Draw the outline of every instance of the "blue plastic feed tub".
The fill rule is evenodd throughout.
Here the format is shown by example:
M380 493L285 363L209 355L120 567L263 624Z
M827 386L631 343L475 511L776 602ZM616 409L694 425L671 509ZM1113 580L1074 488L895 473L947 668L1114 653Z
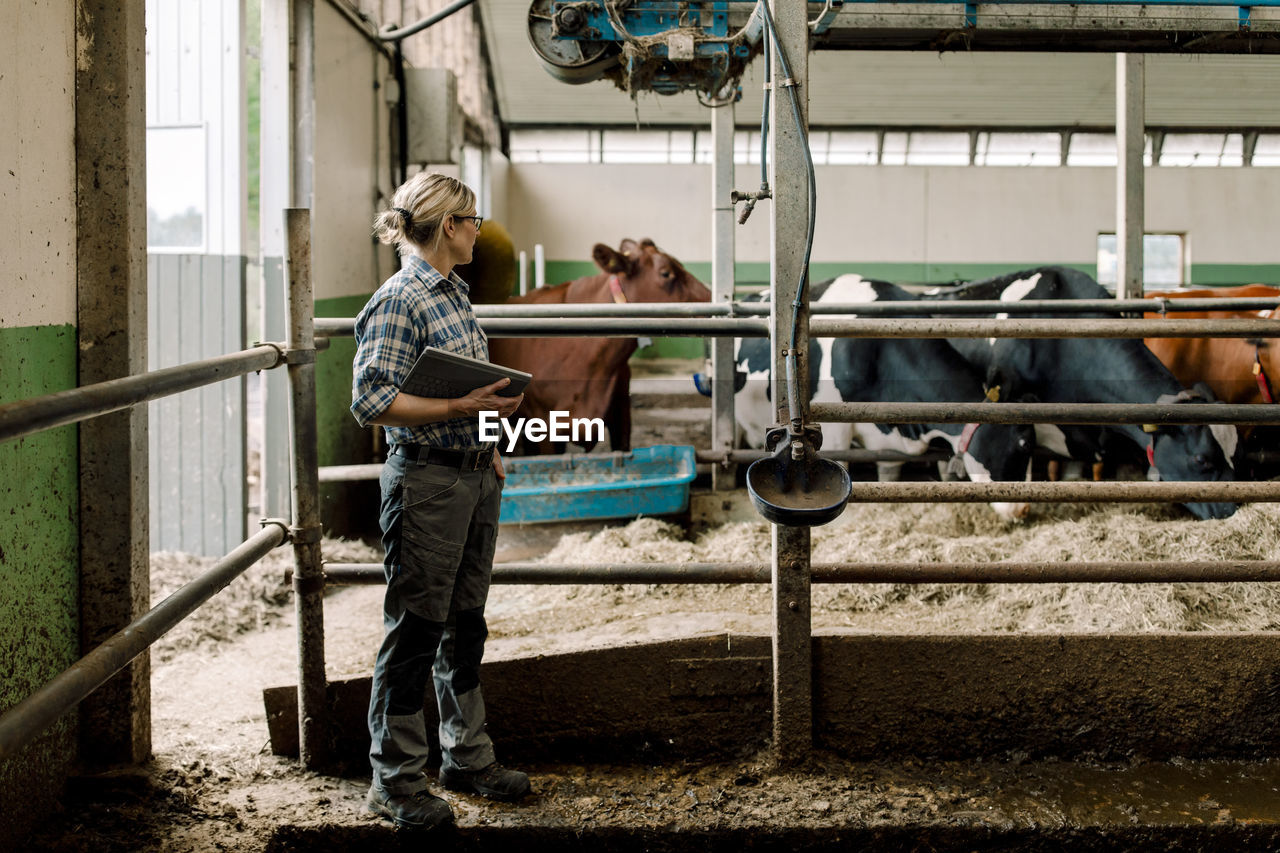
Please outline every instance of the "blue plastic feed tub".
M521 523L623 518L681 512L687 508L690 483L695 475L695 455L693 446L661 445L605 455L539 457L502 459L508 475L502 498L500 521L504 523Z

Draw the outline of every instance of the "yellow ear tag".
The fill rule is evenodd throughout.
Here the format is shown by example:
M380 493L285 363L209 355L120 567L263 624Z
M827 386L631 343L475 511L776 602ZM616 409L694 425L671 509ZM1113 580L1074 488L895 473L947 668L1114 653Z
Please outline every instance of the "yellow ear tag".
M999 401L1000 395L1000 387L1002 386L997 385L986 390L985 397L987 401L995 403Z
M1154 424L1143 424L1142 428L1145 433L1153 433L1158 432L1159 426Z
M1256 360L1252 368L1252 373L1256 376L1260 375L1262 369L1261 364Z

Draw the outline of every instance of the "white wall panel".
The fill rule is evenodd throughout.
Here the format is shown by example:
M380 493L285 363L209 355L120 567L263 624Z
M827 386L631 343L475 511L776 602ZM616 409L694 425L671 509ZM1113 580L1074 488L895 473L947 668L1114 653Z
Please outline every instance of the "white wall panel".
M75 7L66 3L7 3L0 7L0 112L6 128L0 135L0 236L0 328L76 323L74 101L75 102L74 64L66 59L75 53Z
M376 87L388 71L387 64L340 14L324 3L316 5L315 22L316 60L315 68L316 114L313 231L313 270L316 299L370 293L380 284L377 246L371 236L373 219L380 206L379 176L386 173L379 156L380 138L387 132L386 111L382 104L383 91Z
M937 167L818 167L819 214L813 262L972 263L1094 263L1097 233L1114 229L1115 172L1112 168ZM588 259L594 242L616 243L623 237L649 237L685 261L709 261L711 250L709 223L710 166L519 164L511 165L507 201L509 225L518 251L542 242L550 260ZM1280 168L1147 169L1147 230L1188 233L1193 263L1280 264L1280 248L1274 239L1274 223L1280 214ZM750 220L736 231L738 261L768 262L768 202L760 202ZM758 185L758 167L738 166L735 186L745 190Z

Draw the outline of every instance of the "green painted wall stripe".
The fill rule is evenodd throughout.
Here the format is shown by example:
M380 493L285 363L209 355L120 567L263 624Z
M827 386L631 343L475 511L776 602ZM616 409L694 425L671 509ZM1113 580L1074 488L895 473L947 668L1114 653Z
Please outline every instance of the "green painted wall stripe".
M316 375L317 391L317 417L319 461L321 465L355 464L373 460L373 447L369 430L360 427L350 412L353 358L355 354L354 337L342 336L331 338L328 349L318 354ZM315 312L318 317L355 317L368 301L369 296L347 296L316 301Z
M78 430L71 425L0 443L0 673L0 711L12 706L77 659L79 651L78 626ZM0 329L0 404L76 387L76 329L68 325Z
M1280 283L1280 264L1192 264L1190 268L1191 284L1201 286L1215 286L1260 283L1275 285Z

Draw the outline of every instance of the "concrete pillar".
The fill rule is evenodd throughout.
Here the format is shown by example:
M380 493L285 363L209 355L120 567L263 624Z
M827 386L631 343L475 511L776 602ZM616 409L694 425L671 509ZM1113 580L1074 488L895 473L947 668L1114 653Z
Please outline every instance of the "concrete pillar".
M76 235L79 384L86 385L146 371L147 319L144 4L102 0L79 0L77 7L75 113L77 207ZM83 422L79 427L81 648L87 652L149 609L148 426L146 405ZM136 763L151 755L150 724L149 658L142 655L80 705L81 759L89 764Z
M1117 197L1116 247L1117 251L1117 298L1140 298L1143 293L1144 276L1145 124L1145 75L1143 54L1120 54L1116 57L1116 133L1118 150L1116 191Z

